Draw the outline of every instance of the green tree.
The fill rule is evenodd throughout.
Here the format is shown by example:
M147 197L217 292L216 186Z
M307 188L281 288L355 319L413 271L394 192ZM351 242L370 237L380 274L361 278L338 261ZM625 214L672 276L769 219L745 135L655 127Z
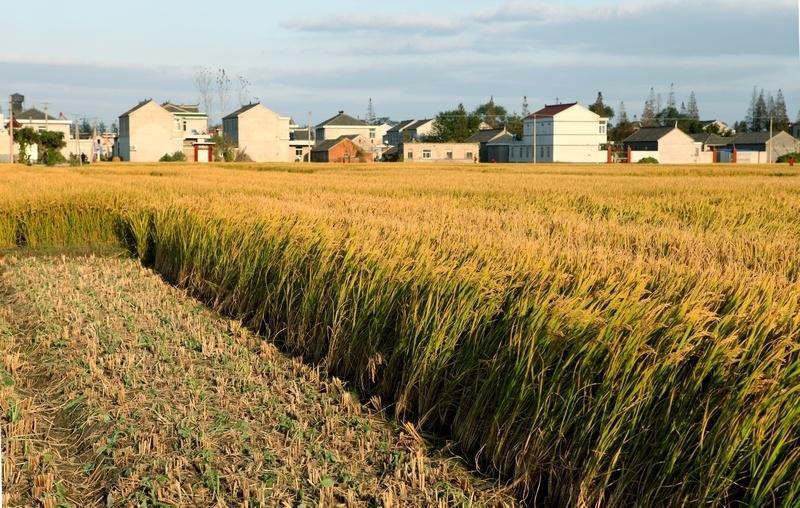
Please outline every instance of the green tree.
M27 164L30 162L30 154L28 148L39 143L39 133L28 126L14 131L14 140L19 146L19 159L20 163Z
M485 122L493 128L499 128L503 126L508 115L507 111L503 106L496 104L492 96L488 102L479 106L475 109L474 114L480 117Z
M654 89L655 88L651 87L649 96L648 100L646 100L641 118L641 123L643 127L651 127L657 125L656 116L656 99Z
M630 121L625 108L624 102L621 102L618 109L619 113L618 121L615 127L610 131L609 140L619 143L631 135L636 131L635 125Z
M773 118L773 130L776 132L782 131L789 132L790 128L790 121L788 116L786 102L782 90L779 89L776 96L775 101L774 109L772 114Z
M478 131L481 123L481 117L474 113L468 113L462 103L454 110L440 112L435 119L432 133L429 139L436 142L462 142Z
M47 131L43 131L39 133L39 145L44 153L43 160L46 165L50 166L66 161L60 150L66 146L65 136L63 132Z
M523 135L523 117L517 114L513 114L508 116L506 120L505 127L509 133L513 134L519 139L521 139Z
M767 129L769 113L764 92L762 89L756 100L753 110L752 120L750 126L750 132L762 132Z
M598 92L597 98L595 102L588 108L593 112L604 118L612 119L615 115L613 108L604 104L602 92Z

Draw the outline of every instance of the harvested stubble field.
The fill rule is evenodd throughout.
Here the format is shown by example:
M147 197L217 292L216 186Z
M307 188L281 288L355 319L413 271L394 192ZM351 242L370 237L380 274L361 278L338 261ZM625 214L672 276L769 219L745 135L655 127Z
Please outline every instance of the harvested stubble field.
M0 249L102 249L122 245L169 281L287 351L342 378L366 400L416 424L424 432L452 439L460 452L488 472L512 480L519 498L532 504L572 506L674 506L699 505L798 506L800 494L800 172L786 168L708 167L704 168L574 167L251 166L215 167L118 165L79 170L0 169ZM491 503L505 503L501 493L464 489L458 493ZM443 495L423 485L418 496ZM235 376L217 391L236 390ZM195 468L200 486L207 463ZM333 489L343 489L341 480L328 476ZM431 498L415 497L408 502L426 504Z

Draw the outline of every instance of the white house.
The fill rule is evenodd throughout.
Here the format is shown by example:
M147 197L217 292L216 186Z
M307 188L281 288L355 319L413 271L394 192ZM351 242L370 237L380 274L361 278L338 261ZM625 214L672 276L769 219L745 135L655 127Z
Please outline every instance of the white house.
M523 122L523 137L522 142L511 147L510 162L607 163L607 152L603 145L608 143L608 119L602 117L576 102L567 104L549 105L525 118Z
M641 128L623 141L623 145L628 152L628 161L635 163L645 158L653 158L663 164L685 164L712 163L714 157L711 151L703 151L702 144L680 130L676 125L672 127L651 127Z
M295 153L290 147L290 130L291 118L280 115L258 103L244 106L223 118L223 128L225 135L229 137L237 147L239 151L245 153L255 162L290 162L296 159Z

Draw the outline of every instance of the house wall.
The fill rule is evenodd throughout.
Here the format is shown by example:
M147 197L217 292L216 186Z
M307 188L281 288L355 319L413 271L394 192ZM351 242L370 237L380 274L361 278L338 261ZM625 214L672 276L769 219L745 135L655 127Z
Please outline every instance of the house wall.
M362 126L326 126L316 129L317 138L316 136L317 143L318 142L326 140L337 139L344 135L363 135L365 138L370 139L370 129L374 129L375 127L364 125ZM382 135L380 138L376 137L374 144L378 144L382 143Z
M658 147L658 156L656 157L662 164L679 164L696 163L700 162L702 152L691 137L687 135L678 129L674 129L659 140ZM634 158L634 162L639 160Z
M533 160L534 130L534 122L536 126L536 162L598 163L607 163L607 152L600 147L608 142L607 121L581 105L576 105L552 117L546 117L534 119L526 119L523 124L523 143L531 148L531 158L525 158L525 162Z
M177 130L183 133L184 137L194 137L197 135L191 134L193 130L200 134L208 133L208 120L207 116L184 116L176 114L173 114L175 119L175 126Z
M473 162L474 158L478 156L480 147L478 143L405 143L400 146L401 152L404 158L405 162L424 163L432 163L436 162L441 163L462 163ZM424 157L426 151L430 151L430 158ZM447 152L452 152L452 158L447 157Z
M254 162L294 162L294 153L290 148L290 121L289 117L283 117L263 106L259 105L246 111L239 115L237 128L235 133L236 137L231 136L240 151L244 151Z
M770 142L772 154L772 162L777 162L778 158L788 153L796 152L799 150L798 146L800 142L788 133L784 132L780 132L779 134L775 135Z
M157 162L164 154L170 154L183 149L183 139L182 132L176 130L173 115L158 104L151 102L120 119L119 155L124 161L137 162Z

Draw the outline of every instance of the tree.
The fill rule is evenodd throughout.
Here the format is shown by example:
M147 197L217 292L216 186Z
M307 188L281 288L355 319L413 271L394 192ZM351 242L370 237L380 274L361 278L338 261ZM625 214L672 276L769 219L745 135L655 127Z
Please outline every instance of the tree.
M212 117L213 101L212 83L213 81L211 73L207 67L197 67L195 71L194 81L198 92L200 96L200 101L205 109L205 113L211 118Z
M478 131L481 123L481 117L474 113L468 113L462 103L454 110L441 112L436 116L430 140L437 142L462 142Z
M523 135L523 121L524 117L516 114L512 114L506 118L505 127L507 131L515 136L519 139L521 139Z
M753 89L751 101L746 115L745 122L747 125L747 131L751 131L756 126L755 113L756 105L758 97L757 90L754 85ZM741 132L746 132L745 130Z
M237 77L238 87L238 97L240 106L244 106L245 104L249 104L253 102L253 98L250 92L250 88L251 84L244 76L240 75Z
M101 120L97 125L97 132L98 134L102 134L107 132L107 127L105 123Z
M700 120L700 116L699 109L695 93L696 92L692 91L689 97L687 109L686 114L689 118L696 120Z
M500 128L506 122L507 111L504 107L496 104L492 96L488 102L479 106L475 109L474 114L480 117L485 122L493 128Z
M654 89L652 86L650 90L650 95L648 99L645 103L644 109L641 118L641 123L643 127L651 127L656 125L655 116L656 116L655 103L656 99Z
M630 121L625 108L624 102L620 102L619 109L619 117L616 126L611 130L609 138L613 141L618 143L621 142L636 131L636 126Z
M118 125L116 121L113 121L111 127L111 131L113 134L118 135L119 133L119 129Z
M606 106L604 103L602 92L598 92L597 98L594 104L589 107L590 110L602 117L610 119L614 117L614 110L610 106Z
M787 108L784 96L781 89L779 89L776 96L773 114L773 130L776 132L784 131L789 132L791 126L787 111Z
M39 143L39 133L29 127L26 127L21 129L15 130L14 135L14 140L19 146L19 161L24 164L31 162L28 147Z
M668 108L672 108L677 110L676 95L675 97L674 83L670 83L670 89L668 97L667 106Z
M216 91L218 103L220 110L220 118L224 117L226 113L228 105L231 83L226 71L222 68L218 69L218 70L215 82L216 84Z
M733 126L733 131L736 133L744 133L749 132L749 127L747 121L737 121Z
M44 163L50 166L65 161L64 157L59 151L66 146L65 136L63 132L49 131L43 131L39 133L39 143L40 147L44 153L43 158Z
M767 129L769 113L763 89L756 100L755 106L753 110L753 116L750 128L750 132L762 132Z
M88 137L93 134L93 128L91 124L85 117L80 120L79 125L79 132L81 136Z

